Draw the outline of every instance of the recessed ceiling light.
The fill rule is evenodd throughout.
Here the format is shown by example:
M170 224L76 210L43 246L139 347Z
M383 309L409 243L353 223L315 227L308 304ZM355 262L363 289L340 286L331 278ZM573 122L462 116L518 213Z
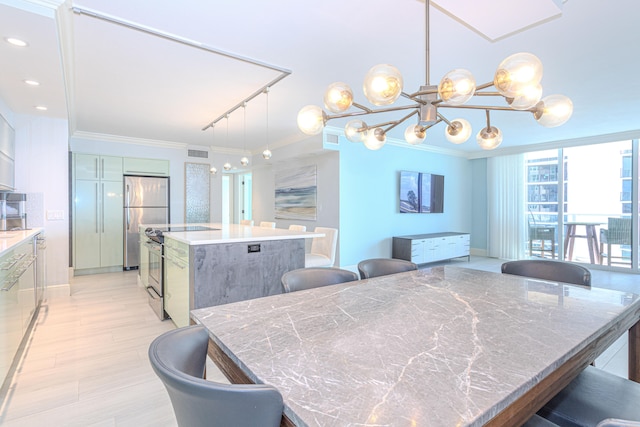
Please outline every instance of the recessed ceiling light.
M34 107L36 108L36 109L41 111L45 111L49 109L45 106L39 105Z
M25 47L29 45L28 44L27 42L17 38L11 37L5 37L5 41L15 46L21 47Z
M24 82L26 84L32 86L38 86L41 84L38 81L29 79L25 79Z

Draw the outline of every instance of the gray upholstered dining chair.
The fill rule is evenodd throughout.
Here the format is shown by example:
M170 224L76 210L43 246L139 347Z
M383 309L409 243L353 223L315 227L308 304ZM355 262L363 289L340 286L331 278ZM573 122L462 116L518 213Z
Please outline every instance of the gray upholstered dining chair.
M291 292L319 287L354 281L358 281L358 275L352 271L331 267L317 267L313 268L305 268L293 270L285 273L281 279L283 286L285 292Z
M640 427L640 384L607 372L589 365L565 388L556 395L539 410L537 414L560 426L603 427Z
M581 285L587 286L591 285L591 272L586 268L576 264L561 261L541 260L517 260L515 261L508 261L502 264L501 269L502 273L522 276L552 281Z
M282 396L274 387L262 384L222 384L203 379L209 338L206 328L200 326L190 326L169 331L156 338L150 345L148 354L153 369L163 382L171 400L179 427L224 427L228 426L241 427L269 426L276 427L281 423L283 404Z
M361 279L365 279L403 272L417 270L418 268L417 264L404 260L392 258L375 258L364 260L358 263L358 268Z

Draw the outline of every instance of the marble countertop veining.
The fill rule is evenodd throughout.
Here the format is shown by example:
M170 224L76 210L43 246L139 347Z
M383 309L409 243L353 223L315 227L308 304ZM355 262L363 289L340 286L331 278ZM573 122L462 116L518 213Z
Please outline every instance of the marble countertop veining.
M4 253L8 251L17 245L31 238L35 235L40 233L44 230L41 228L33 228L26 230L4 231L0 231L0 256L4 255Z
M195 310L191 318L209 329L212 339L254 382L272 384L280 390L285 400L285 414L298 426L479 426L485 423L587 345L593 337L611 329L620 313L640 308L638 295L602 289L537 281L516 276L445 266Z
M276 228L275 229L224 223L172 224L169 226L204 226L213 228L213 230L176 232L176 231L162 233L166 236L190 245L201 245L227 243L250 242L261 241L309 238L325 236L323 233L305 232ZM141 231L148 227L166 227L170 224L144 224L139 226Z

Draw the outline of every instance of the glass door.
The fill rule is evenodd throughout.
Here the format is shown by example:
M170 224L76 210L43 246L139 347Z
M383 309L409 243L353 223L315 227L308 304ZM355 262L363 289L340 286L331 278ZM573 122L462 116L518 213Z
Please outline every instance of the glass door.
M630 140L624 141L573 147L563 149L566 162L566 198L567 202L564 217L564 235L563 240L565 260L582 263L605 265L615 267L632 268L631 223L632 145Z

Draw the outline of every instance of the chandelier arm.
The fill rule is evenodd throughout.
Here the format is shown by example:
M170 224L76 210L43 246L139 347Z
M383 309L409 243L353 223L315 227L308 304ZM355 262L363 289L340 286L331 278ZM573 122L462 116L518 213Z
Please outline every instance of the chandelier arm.
M449 122L444 119L445 118L439 115L438 115L439 117L434 123L427 126L424 126L423 128L425 131L434 126L442 122L442 121L446 121L444 122L447 123Z
M368 111L363 111L347 113L342 114L328 115L326 117L326 121L339 118L353 117L379 113L390 112L412 109L419 109L420 105L408 105L406 106L399 106L393 107L374 110L368 109Z
M492 81L480 85L476 85L476 91L479 90L481 90L489 87L494 86L494 82Z
M438 120L432 125L430 126L432 126L442 121L444 121L448 126L452 126L451 122L444 117L444 116L439 113L437 113Z
M510 107L494 106L469 105L451 105L441 104L438 108L450 108L473 109L485 110L502 111L526 112L536 112L536 108L534 108L523 110L516 110Z
M361 104L360 104L353 102L352 105L353 106L367 112L367 113L371 113L374 111L369 108Z
M414 111L397 121L390 123L393 123L392 126L391 126L384 130L387 132L396 127L408 119L412 116L419 113L417 109L416 111Z
M474 93L474 96L497 96L505 98L504 97L504 95L503 95L496 91L497 92L478 92Z
M400 95L415 102L417 102L423 105L426 105L427 103L426 101L419 99L421 98L416 98L414 95L416 94L410 94L403 92Z
M418 96L436 93L438 93L438 91L437 87L434 86L433 89L423 90L416 92L413 93L408 96L409 98L413 99Z

